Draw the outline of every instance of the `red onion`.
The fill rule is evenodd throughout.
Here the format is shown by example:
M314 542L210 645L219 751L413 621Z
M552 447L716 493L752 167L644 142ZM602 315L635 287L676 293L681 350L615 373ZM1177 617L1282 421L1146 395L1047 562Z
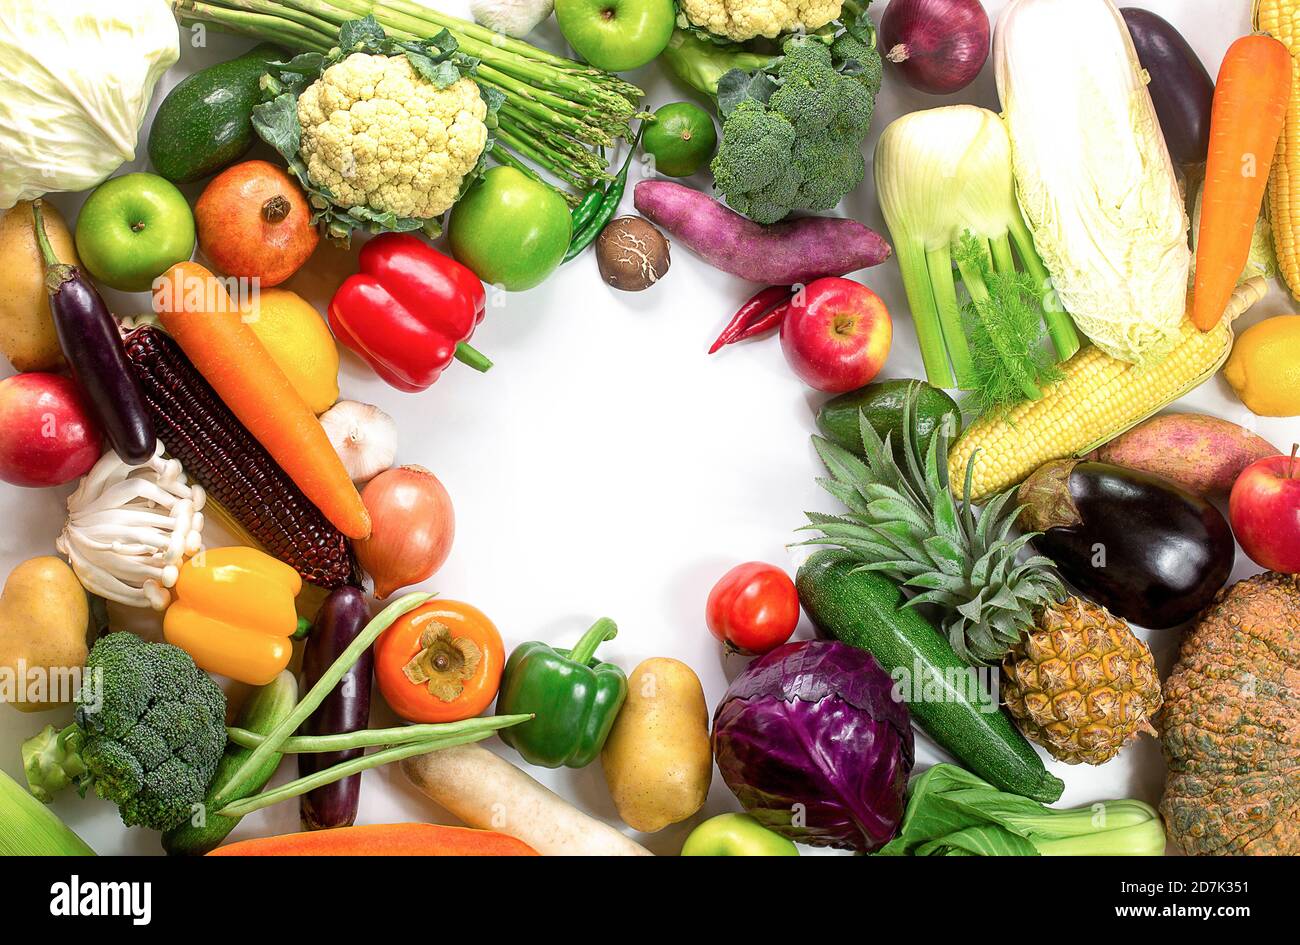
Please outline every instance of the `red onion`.
M963 89L975 79L988 57L990 46L990 26L988 16L979 0L892 0L881 19L880 39L885 59L896 66L904 79L912 87L931 94L949 94Z

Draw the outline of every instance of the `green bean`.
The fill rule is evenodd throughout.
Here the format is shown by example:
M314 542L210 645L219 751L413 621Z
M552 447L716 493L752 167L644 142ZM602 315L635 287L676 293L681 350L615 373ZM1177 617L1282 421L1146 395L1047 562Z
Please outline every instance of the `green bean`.
M321 771L289 782L277 788L227 803L217 811L218 816L241 817L264 808L301 795L317 788L369 769L436 750L477 742L490 736L492 731L481 731L456 736L418 741L400 745L334 765Z
M449 723L407 725L384 729L369 729L352 732L317 736L297 736L286 739L279 748L281 754L316 753L405 744L412 742L482 731L492 732L535 718L531 713L475 718ZM261 745L269 736L238 727L227 727L227 736L232 743L240 747L252 749Z
M266 736L266 740L254 749L228 781L227 785L212 798L212 806L220 806L232 800L230 793L249 778L270 756L278 752L281 744L314 712L338 683L342 677L383 632L401 616L430 600L434 595L427 593L412 593L403 596L385 608L369 622L290 713Z

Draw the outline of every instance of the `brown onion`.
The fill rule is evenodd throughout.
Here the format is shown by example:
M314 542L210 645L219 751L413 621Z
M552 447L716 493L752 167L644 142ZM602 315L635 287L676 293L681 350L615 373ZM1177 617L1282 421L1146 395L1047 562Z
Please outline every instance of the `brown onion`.
M880 40L885 59L895 65L908 85L932 94L949 94L963 89L975 79L988 57L990 46L990 26L987 14L979 0L892 0L883 15L880 26Z
M420 466L408 465L385 470L370 481L362 491L362 499L371 517L372 529L369 539L353 542L359 564L373 580L375 598L382 600L394 591L427 580L447 560L453 540L455 528L453 507L446 489L432 473Z

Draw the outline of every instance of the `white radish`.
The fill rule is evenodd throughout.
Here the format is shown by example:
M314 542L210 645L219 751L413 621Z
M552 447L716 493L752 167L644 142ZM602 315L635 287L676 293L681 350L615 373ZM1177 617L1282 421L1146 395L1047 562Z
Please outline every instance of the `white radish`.
M470 827L499 831L525 842L542 855L573 856L641 856L653 854L611 826L578 810L514 765L482 747L472 744L444 749L401 761L401 770L420 791Z

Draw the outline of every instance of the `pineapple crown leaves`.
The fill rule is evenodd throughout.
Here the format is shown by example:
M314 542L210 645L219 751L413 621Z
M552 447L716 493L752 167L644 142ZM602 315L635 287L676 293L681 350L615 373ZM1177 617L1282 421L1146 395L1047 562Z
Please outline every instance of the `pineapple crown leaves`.
M1035 554L1018 563L1017 558L1036 533L1011 537L1021 507L1011 505L1014 489L997 495L977 517L969 498L957 502L949 485L948 431L936 428L923 455L914 430L919 383L909 391L903 406L901 459L896 459L890 433L882 438L863 412L859 418L862 458L819 436L812 441L829 474L817 482L847 508L843 515L806 513L810 523L801 529L821 533L801 544L830 545L846 550L860 560L859 570L879 572L914 591L906 606L936 605L944 614L943 629L960 658L977 664L999 660L1016 645L1039 607L1065 594L1051 561ZM965 468L966 496L970 495L975 461L973 455Z

